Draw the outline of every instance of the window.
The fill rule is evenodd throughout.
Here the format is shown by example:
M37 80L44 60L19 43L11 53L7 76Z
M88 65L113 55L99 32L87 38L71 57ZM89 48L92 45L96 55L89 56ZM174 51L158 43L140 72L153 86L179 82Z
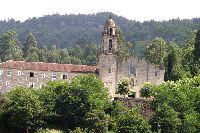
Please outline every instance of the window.
M18 76L22 76L23 74L23 72L22 71L18 71Z
M32 82L30 82L29 85L30 88L33 88L34 87L34 83Z
M67 79L67 75L63 74L62 77L62 79Z
M57 76L56 74L52 74L52 79L55 80Z
M41 77L44 78L45 78L45 73L41 73Z
M30 77L34 77L34 72L30 72Z
M111 67L109 67L109 73L113 72L111 71Z
M3 73L3 70L0 70L0 75L4 74Z
M159 76L158 75L158 71L155 72L155 77Z
M109 43L109 50L112 50L113 44L112 45L112 40L110 38Z
M111 36L113 31L111 27L110 29L110 34Z
M6 86L10 87L8 86L10 86L10 81L6 81Z
M7 76L11 76L11 70L7 70Z
M129 72L131 75L135 75L136 77L136 70L134 66L132 65L131 67L130 65Z

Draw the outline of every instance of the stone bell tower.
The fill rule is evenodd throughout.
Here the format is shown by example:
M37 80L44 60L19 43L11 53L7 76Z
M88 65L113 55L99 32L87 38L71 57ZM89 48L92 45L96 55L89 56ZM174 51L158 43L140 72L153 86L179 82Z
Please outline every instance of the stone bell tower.
M115 96L117 84L117 61L116 54L115 54L117 50L117 38L115 22L113 20L111 16L110 16L106 22L106 23L102 32L102 36L101 49L99 59L99 75L102 80L103 80L105 85L109 90L110 95L113 97Z

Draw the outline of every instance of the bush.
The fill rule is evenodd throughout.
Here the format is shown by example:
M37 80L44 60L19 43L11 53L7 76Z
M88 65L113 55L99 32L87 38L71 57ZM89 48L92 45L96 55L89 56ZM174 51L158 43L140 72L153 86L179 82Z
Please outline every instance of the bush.
M178 132L178 130L181 125L181 121L178 117L178 112L177 112L172 108L166 104L164 102L164 104L159 106L156 110L154 115L151 121L152 126L154 131L161 129L162 132L166 133L170 132L168 133L173 133Z
M92 111L87 113L85 117L84 124L85 122L85 127L89 130L87 131L91 131L97 133L106 133L108 129L109 120L109 116L104 113L104 111L100 110L92 110Z
M119 117L116 121L117 121L116 128L116 133L136 133L134 132L139 133L151 133L150 126L148 124L147 120L144 119L140 114L138 109L134 108L132 109L131 109L127 111L123 114L120 116Z
M44 113L43 103L40 101L36 91L21 87L17 87L4 95L5 99L5 101L0 111L1 121L7 125L11 126L10 127L22 129L36 129L45 123L43 119Z
M117 85L117 91L120 95L124 95L124 96L128 94L130 90L130 81L128 79L124 78L120 80Z
M140 93L141 98L142 97L149 98L152 94L152 90L154 87L152 84L147 82L147 84L146 82L142 88L141 87Z

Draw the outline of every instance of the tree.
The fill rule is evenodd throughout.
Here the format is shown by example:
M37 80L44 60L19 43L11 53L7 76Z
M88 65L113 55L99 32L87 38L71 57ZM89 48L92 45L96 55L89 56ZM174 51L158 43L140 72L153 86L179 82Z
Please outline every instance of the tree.
M54 44L53 46L51 46L47 54L48 56L48 62L53 63L60 63L60 53L59 48L58 50Z
M197 29L196 36L194 45L194 49L193 53L195 60L195 61L199 61L200 57L200 28L198 31Z
M118 101L114 101L112 105L112 107L111 116L116 119L120 117L119 116L124 114L124 113L129 109L125 107L122 102Z
M19 46L19 42L17 37L17 33L14 31L10 30L6 32L0 37L0 55L1 61L14 60L22 60L22 52Z
M171 80L175 81L182 78L186 77L187 73L184 70L181 63L181 52L179 48L178 48L176 44L172 43L168 46L168 54L166 58L165 65L166 69L165 67L165 73L164 77L165 81L167 80Z
M43 104L44 105L42 105L44 109L45 113L45 119L46 123L50 125L50 124L55 123L61 119L57 114L56 111L57 110L56 107L57 102L59 102L59 98L63 93L68 91L69 85L69 84L66 80L62 80L60 81L51 81L47 82L47 84L42 87L38 92L40 102L41 100Z
M141 98L142 97L149 98L152 94L151 95L152 91L152 90L154 87L154 86L150 84L152 83L147 83L149 82L145 83L143 87L141 88L140 93Z
M5 101L0 111L1 119L8 125L15 128L27 129L27 133L29 129L36 129L42 125L43 123L44 125L43 116L43 105L39 98L37 94L34 90L31 90L26 88L18 87L5 94Z
M194 45L193 54L194 60L192 61L194 61L192 65L192 69L191 72L193 76L195 76L199 74L200 74L200 28L198 31L197 29L196 36Z
M117 44L118 42L117 46L117 50L116 53L118 56L118 60L121 61L122 61L130 56L132 54L131 52L133 51L129 51L129 50L132 45L130 42L126 42L125 40L125 36L124 38L123 33L121 29L117 28L116 32L117 34Z
M173 113L175 111L178 116L178 117L181 121L181 124L178 129L174 129L179 132L198 132L199 130L199 122L198 105L198 101L200 100L197 100L199 93L199 77L200 79L199 75L198 77L190 78L186 78L175 82L169 81L160 85L153 89L151 105L151 107L154 111L159 110L160 114L162 114L162 118L163 117L167 118L168 115L170 119L174 119L176 118L172 115ZM162 107L166 109L166 111L162 110L161 106L163 105L164 107ZM171 111L167 108L171 107L174 111ZM168 113L166 112L172 112L172 114L166 114ZM176 126L174 123L168 123ZM169 106L169 107L164 106L166 104L168 104L165 106ZM159 118L163 121L164 119ZM165 115L162 113L167 113L165 114ZM168 119L168 121L172 121L170 120ZM155 124L154 127L156 127Z
M125 94L126 95L129 93L130 89L130 81L127 79L124 78L120 80L117 85L117 91L120 95L124 95L125 98Z
M174 133L178 132L179 129L181 125L181 121L178 117L179 114L171 107L169 106L165 103L161 105L157 108L151 121L152 127L154 131L159 131L160 129L161 133Z
M118 118L122 115L123 115L127 112L128 108L124 106L124 104L120 101L114 101L110 109L110 112L109 113L111 117L110 121L111 119L111 121L109 125L109 130L115 131L116 130L116 126Z
M29 33L25 43L24 43L22 51L23 51L23 55L25 59L26 58L27 61L38 61L39 58L37 54L38 54L37 42L34 35L31 33Z
M103 110L92 110L92 111L87 113L84 118L84 127L88 129L88 131L89 131L97 133L106 133L108 130L109 118L108 114L107 116Z
M48 52L48 48L45 46L39 49L38 50L38 60L42 62L47 62L48 60L48 54L47 56Z
M123 113L125 114L120 115L118 119L117 120L116 129L116 133L135 133L133 132L142 133L151 133L150 126L148 124L147 120L144 119L139 112L139 110L135 108L133 108L125 112Z
M196 64L194 60L194 54L193 56L194 47L196 32L193 31L189 37L189 38L186 42L186 43L181 49L182 54L180 55L182 55L181 58L181 64L183 67L184 71L188 73L188 76L186 77L191 77L197 75L198 71L197 73L198 69L194 68L196 67Z
M27 58L26 56L26 61L32 62L37 61L39 61L39 57L37 53L35 52L31 53L28 53Z
M60 51L61 59L61 63L66 64L70 64L71 62L70 57L68 51L68 50L66 47L65 49L61 49Z
M166 42L161 38L155 38L152 42L152 44L147 47L145 53L146 60L151 63L156 64L161 64L164 59L166 55Z
M66 126L69 126L69 128L73 128L81 125L83 120L83 119L87 113L94 109L97 109L102 110L108 108L110 104L110 101L108 91L106 87L105 89L103 82L93 74L90 74L86 75L81 75L74 78L70 84L69 88L65 91L60 94L62 95L59 95L55 106L56 110L55 110L58 115L62 118L65 123Z

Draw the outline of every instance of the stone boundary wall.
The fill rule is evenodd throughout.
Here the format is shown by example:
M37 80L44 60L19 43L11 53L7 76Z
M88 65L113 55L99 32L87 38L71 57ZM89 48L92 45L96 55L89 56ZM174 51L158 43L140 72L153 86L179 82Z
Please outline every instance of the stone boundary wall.
M126 107L130 108L134 107L138 107L140 109L140 113L146 118L150 118L152 116L153 112L150 108L150 105L148 100L139 98L128 98L130 97L123 98L119 97L115 97L114 100L115 101L121 101Z

